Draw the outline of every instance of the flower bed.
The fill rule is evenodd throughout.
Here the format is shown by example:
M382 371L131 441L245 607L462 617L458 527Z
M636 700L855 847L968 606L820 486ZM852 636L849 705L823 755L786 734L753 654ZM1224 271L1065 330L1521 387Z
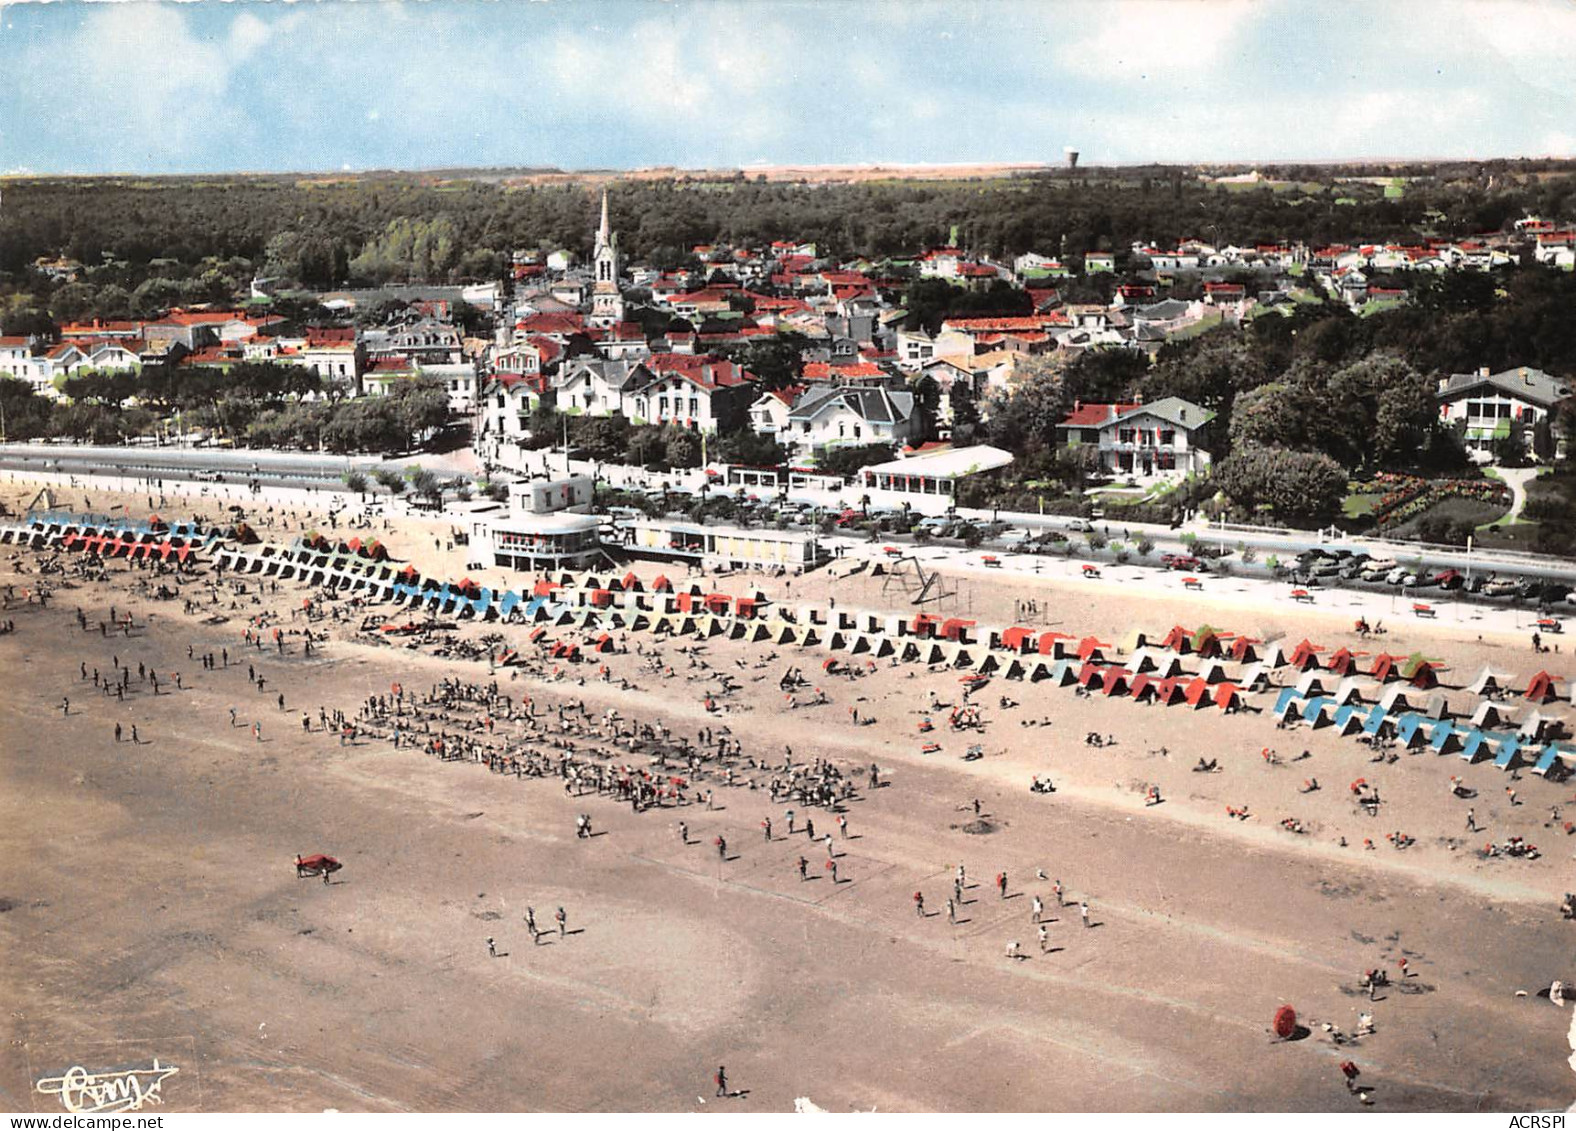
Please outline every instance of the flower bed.
M1460 498L1507 507L1512 503L1512 491L1503 481L1488 479L1463 479L1429 480L1418 477L1386 473L1376 477L1375 483L1384 492L1374 507L1373 516L1377 527L1382 530L1401 525L1422 514L1446 498Z

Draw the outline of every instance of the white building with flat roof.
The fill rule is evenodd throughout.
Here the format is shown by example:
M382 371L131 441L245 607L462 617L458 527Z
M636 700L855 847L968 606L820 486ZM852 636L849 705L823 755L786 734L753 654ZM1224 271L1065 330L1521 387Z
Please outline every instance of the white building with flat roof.
M878 505L901 505L906 502L915 510L938 513L953 506L958 482L968 477L1010 465L1014 461L1011 452L986 445L974 445L969 447L937 449L862 468L859 474L862 492Z
M621 526L622 549L631 556L696 564L709 568L803 571L813 567L819 559L819 540L814 532L700 524L692 521L660 518L640 518Z
M508 510L497 504L480 504L473 510L469 528L473 560L491 567L527 571L588 568L601 556L600 517L588 512L593 500L594 480L588 476L572 476L554 480L532 479L510 483Z

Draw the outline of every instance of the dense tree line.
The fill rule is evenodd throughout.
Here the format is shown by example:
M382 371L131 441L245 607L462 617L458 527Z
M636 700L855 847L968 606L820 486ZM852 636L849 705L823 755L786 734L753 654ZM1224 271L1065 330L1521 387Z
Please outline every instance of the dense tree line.
M813 240L824 255L895 256L943 243L955 229L969 248L1005 257L1027 250L1074 255L1143 240L1165 243L1190 236L1237 243L1410 238L1426 230L1452 236L1502 227L1528 209L1556 216L1576 213L1576 179L1565 165L1539 178L1530 165L1420 167L1400 198L1387 198L1379 185L1339 181L1331 168L1282 170L1309 183L1287 191L1210 184L1190 169L1161 167L948 182L903 181L818 185L745 179L624 181L611 186L611 213L627 255L677 264L696 243L757 244L776 239ZM281 177L26 179L8 181L0 237L0 272L18 275L38 257L64 254L92 266L111 258L138 267L160 260L191 266L242 260L314 287L332 287L356 278L420 277L427 281L495 277L507 249L538 247L590 250L597 201L584 184L522 185L412 175L331 179Z

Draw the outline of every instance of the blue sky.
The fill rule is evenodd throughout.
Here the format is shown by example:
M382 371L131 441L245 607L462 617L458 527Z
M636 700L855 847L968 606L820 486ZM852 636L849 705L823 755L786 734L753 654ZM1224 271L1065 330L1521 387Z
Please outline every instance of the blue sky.
M1576 155L1576 4L1569 0L1308 0L390 0L84 3L64 1L0 6L0 48L9 64L0 87L0 172L191 172L435 167L446 165L552 165L565 168L708 167L804 163L1056 161L1070 144L1090 163Z

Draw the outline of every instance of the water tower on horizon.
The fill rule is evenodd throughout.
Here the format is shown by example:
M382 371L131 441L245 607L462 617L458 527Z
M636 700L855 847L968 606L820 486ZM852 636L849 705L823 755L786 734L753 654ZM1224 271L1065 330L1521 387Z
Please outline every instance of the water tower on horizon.
M1068 171L1076 171L1080 154L1078 149L1069 146L1064 148L1064 154Z

